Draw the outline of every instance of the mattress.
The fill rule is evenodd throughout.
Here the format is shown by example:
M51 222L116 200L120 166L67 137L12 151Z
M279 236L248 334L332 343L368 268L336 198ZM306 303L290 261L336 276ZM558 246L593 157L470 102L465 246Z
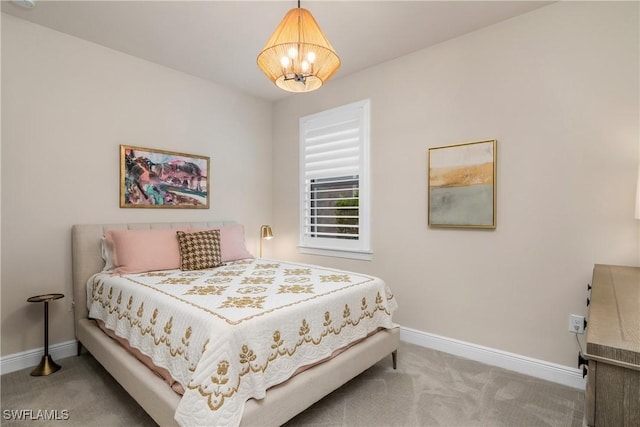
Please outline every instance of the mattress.
M176 420L183 425L238 425L241 418L245 402L251 398L261 399L268 388L286 381L299 369L326 359L337 350L361 339L380 328L393 328L392 315L397 306L392 293L383 281L375 277L315 266L278 261L252 259L232 262L215 269L191 271L169 270L119 276L106 273L96 274L87 282L89 317L102 321L104 325L152 360L154 364L168 370L185 391L176 412Z

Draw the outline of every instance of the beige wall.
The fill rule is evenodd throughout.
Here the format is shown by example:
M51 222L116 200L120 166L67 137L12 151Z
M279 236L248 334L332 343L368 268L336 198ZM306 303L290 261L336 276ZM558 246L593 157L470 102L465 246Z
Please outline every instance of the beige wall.
M638 225L633 215L638 162L639 122L639 60L638 3L561 2L332 82L315 93L288 98L274 105L274 169L273 228L276 238L270 242L277 257L351 269L383 277L394 290L400 305L396 321L406 327L573 367L577 351L574 336L568 333L569 314L586 314L586 289L594 263L638 265ZM298 254L298 234L298 117L366 98L371 98L373 242L374 261L357 261ZM497 230L485 231L428 229L427 225L426 166L428 147L497 138L498 142Z
M63 292L67 297L50 305L50 344L74 339L71 304L70 228L73 223L190 221L222 219L234 219L247 226L249 249L255 253L259 226L271 220L271 104L169 69L2 14L2 307L2 356L42 347L42 305L26 303L28 296L51 292ZM119 143L211 156L211 208L207 210L119 209Z

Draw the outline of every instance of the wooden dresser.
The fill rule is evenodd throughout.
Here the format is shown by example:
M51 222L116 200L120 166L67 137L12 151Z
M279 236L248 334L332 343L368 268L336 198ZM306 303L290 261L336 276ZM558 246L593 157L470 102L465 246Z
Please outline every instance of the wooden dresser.
M586 356L589 360L585 401L585 416L587 426L597 426L635 427L640 426L640 268L604 265L595 265L593 275L586 338Z

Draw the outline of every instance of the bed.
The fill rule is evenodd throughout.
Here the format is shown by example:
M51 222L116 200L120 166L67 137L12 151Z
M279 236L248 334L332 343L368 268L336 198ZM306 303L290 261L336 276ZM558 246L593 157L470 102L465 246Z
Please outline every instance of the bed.
M78 343L78 355L83 346L105 368L158 424L163 426L178 425L176 418L182 396L170 388L163 379L148 369L131 353L102 331L95 320L89 318L87 283L95 275L103 270L105 263L103 256L103 244L105 233L121 230L168 230L187 229L198 230L222 228L236 224L232 221L216 222L97 224L73 225L72 230L72 262L75 327L75 333ZM241 412L240 425L281 425L313 404L384 358L392 354L392 362L395 369L397 348L399 344L399 328L388 326L372 332L357 342L334 353L332 358L322 360L281 383L269 387L263 398L247 400ZM251 267L261 267L255 259L244 264ZM235 266L232 261L229 268L246 268L242 266ZM181 424L191 424L182 418ZM202 387L197 391L204 396Z

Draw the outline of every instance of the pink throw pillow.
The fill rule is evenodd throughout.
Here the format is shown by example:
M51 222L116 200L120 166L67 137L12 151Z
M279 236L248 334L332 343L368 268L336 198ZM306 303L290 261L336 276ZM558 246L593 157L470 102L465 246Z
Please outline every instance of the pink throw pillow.
M112 259L114 267L113 273L121 274L138 273L157 270L180 269L180 254L176 231L187 231L187 229L179 228L166 229L124 230L112 230L105 233L105 238L112 252Z
M246 249L245 241L244 228L241 224L224 225L220 230L220 240L222 260L224 262L232 261L250 258L254 258L252 254Z

